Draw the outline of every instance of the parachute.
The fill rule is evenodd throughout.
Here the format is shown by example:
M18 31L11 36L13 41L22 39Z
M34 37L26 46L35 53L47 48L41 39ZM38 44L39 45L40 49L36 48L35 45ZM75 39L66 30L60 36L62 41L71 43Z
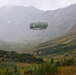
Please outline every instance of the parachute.
M39 21L37 22L32 22L30 25L30 29L37 30L42 30L47 28L48 27L48 23L46 22Z

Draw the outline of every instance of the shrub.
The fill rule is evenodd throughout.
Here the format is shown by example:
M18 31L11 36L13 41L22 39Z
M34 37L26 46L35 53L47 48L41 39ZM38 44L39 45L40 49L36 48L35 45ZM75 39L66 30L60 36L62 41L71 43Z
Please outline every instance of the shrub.
M45 63L41 64L34 72L34 75L55 75L58 71L58 70L57 66L53 65L52 65L49 63Z

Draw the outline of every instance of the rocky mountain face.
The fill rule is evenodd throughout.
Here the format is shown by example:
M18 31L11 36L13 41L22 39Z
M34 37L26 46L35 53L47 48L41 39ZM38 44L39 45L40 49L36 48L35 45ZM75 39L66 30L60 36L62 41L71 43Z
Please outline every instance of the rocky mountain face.
M0 8L0 39L4 41L6 41L10 42L7 44L7 42L3 45L6 45L8 49L9 47L9 43L11 42L15 43L15 44L14 48L15 46L18 47L17 48L20 47L20 45L18 46L19 43L21 43L22 47L21 45L21 48L18 48L20 49L24 48L25 49L25 44L29 44L31 45L32 43L36 43L40 42L39 43L43 41L43 42L46 41L50 40L66 33L67 32L69 32L69 30L76 27L76 9L75 11L76 7L76 4L74 4L65 8L59 9L53 11L49 10L51 11L42 11L38 9L34 8L36 7L31 7L15 6L5 6ZM48 24L48 26L46 30L31 30L29 26L30 26L30 23L35 22L37 21L46 21ZM10 47L12 47L12 46L12 44L11 45ZM22 45L23 43L24 45ZM11 48L9 49L13 49ZM17 46L16 45L16 44L17 44Z

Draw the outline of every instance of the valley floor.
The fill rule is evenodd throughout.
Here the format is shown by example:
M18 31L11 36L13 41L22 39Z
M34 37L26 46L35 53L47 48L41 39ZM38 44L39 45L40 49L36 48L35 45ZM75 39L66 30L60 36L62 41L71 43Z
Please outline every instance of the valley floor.
M12 72L16 70L18 70L20 73L20 75L27 75L29 74L24 74L24 72L31 71L31 70L35 70L36 68L37 66L38 68L38 64L34 64L22 63L18 63L20 62L16 63L12 62L13 63L0 63L0 75L8 75L6 73L8 72ZM76 66L60 66L59 69L59 71L57 75L76 75ZM15 65L15 69L14 67ZM29 75L31 75L30 73ZM16 67L17 67L17 68L16 69ZM17 73L17 75L18 75L18 74Z

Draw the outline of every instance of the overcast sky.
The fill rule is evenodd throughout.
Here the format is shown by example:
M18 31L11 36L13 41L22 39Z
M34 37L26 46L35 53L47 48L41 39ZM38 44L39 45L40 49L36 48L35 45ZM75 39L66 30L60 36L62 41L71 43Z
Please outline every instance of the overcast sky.
M65 7L71 4L72 4L76 3L76 0L0 0L0 6L9 5L17 5L30 6L35 6L35 7L40 9L43 10L53 10L59 8Z

